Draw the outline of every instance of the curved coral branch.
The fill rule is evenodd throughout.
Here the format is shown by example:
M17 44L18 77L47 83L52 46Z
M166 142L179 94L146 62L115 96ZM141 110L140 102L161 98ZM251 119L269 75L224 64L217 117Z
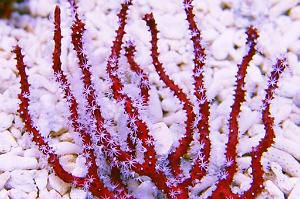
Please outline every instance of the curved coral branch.
M149 79L148 77L140 66L135 60L134 53L135 55L136 50L135 46L133 42L130 41L126 43L125 50L125 55L127 58L131 70L137 74L138 78L140 78L139 82L140 94L141 99L144 104L142 105L148 105L149 99L149 92L150 86Z
M259 143L257 147L255 147L251 153L251 164L253 180L252 181L251 186L246 192L242 194L241 198L246 198L257 197L262 191L264 187L263 185L264 179L264 172L261 164L261 160L263 153L267 151L270 146L274 143L275 134L273 126L274 126L274 119L271 115L270 110L271 101L274 97L274 93L276 88L278 88L278 81L281 75L287 66L285 58L281 59L277 59L276 63L273 65L273 69L268 79L268 86L266 90L265 89L266 94L263 103L262 118L264 126L266 132L264 137Z
M195 119L195 115L192 104L185 93L179 87L166 73L162 64L159 60L159 55L157 43L158 41L158 32L156 23L152 13L144 15L144 19L150 30L152 38L151 39L151 52L152 62L160 78L165 84L174 94L179 100L183 106L183 111L184 109L187 117L186 123L185 133L179 141L178 147L175 148L168 156L168 157L172 170L176 176L181 173L179 163L180 163L180 159L183 155L187 153L190 144L193 138L193 126Z
M226 165L225 171L225 175L220 180L217 185L217 188L212 197L222 197L227 196L231 194L231 192L229 184L231 184L235 173L237 169L237 164L236 160L237 154L236 149L238 142L238 135L239 131L238 124L238 117L241 110L241 106L245 99L245 90L244 88L245 84L245 80L247 69L249 64L256 52L256 44L258 36L258 32L254 27L250 26L246 32L247 36L247 40L246 44L248 45L249 49L247 54L243 57L242 62L238 67L238 71L236 77L236 85L234 97L234 101L232 107L229 120L229 132L228 141L226 145L226 150L225 154L226 158L226 161L230 163L229 165Z
M194 84L194 94L196 98L196 106L198 110L197 119L195 124L197 128L199 135L199 144L201 144L201 149L198 153L197 158L191 171L191 177L186 181L191 181L187 184L190 184L192 181L199 180L207 173L207 167L209 160L211 148L211 142L209 136L209 120L210 112L209 103L206 94L206 90L204 84L204 75L203 75L206 56L205 50L201 43L202 42L202 38L200 30L198 28L194 18L192 0L184 0L183 2L188 24L189 24L190 35L193 43L194 53L194 60L193 58L194 66L193 72Z

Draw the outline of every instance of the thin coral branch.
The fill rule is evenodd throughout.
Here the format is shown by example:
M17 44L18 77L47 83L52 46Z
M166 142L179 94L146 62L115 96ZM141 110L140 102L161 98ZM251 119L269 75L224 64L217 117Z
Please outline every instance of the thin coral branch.
M140 96L141 97L144 104L144 105L148 105L149 99L149 91L150 87L149 78L140 66L135 60L134 53L135 55L136 49L134 43L131 41L129 41L125 47L125 55L127 58L131 70L136 73L136 74L140 80L139 79Z
M271 101L274 97L274 92L278 86L278 82L281 75L284 71L287 66L285 58L281 59L277 59L276 63L273 65L273 69L268 79L268 86L266 90L265 89L266 94L263 103L262 118L264 126L266 132L264 137L259 143L257 147L255 147L251 153L251 160L252 176L253 178L250 189L243 193L241 197L246 198L256 197L263 191L264 173L261 163L261 159L264 152L266 152L270 146L274 143L275 136L274 127L273 129L274 123L274 119L271 115L270 110Z
M187 119L185 122L186 126L184 135L182 137L179 141L178 147L173 150L168 156L168 157L172 170L176 176L181 173L179 165L180 159L183 155L187 153L189 146L193 139L192 134L193 130L193 126L195 119L195 115L192 104L187 96L177 84L172 80L170 78L166 73L162 64L159 60L159 55L157 43L158 41L158 32L156 23L154 17L152 13L144 15L144 19L150 30L152 38L151 41L151 52L152 62L160 78L165 84L174 94L179 100L183 106L183 110L185 110L186 115Z
M197 128L199 135L199 142L202 146L202 150L200 151L198 156L191 171L191 178L187 180L200 180L207 172L207 165L209 161L210 154L211 148L211 142L209 136L209 115L210 117L209 103L206 94L206 90L204 84L204 68L206 56L205 50L201 43L202 42L201 33L196 23L194 18L192 0L184 0L183 2L186 15L189 26L190 34L194 49L194 60L193 58L194 66L193 72L194 84L194 94L196 97L196 107L199 107L196 123Z
M214 193L213 197L217 196L222 197L226 196L231 193L230 187L227 185L231 184L235 173L237 169L237 164L236 160L237 154L236 149L238 142L238 135L239 131L238 124L238 117L241 110L241 106L245 99L245 88L244 90L245 83L245 79L247 71L249 64L256 52L256 44L258 36L258 32L254 27L250 26L246 32L247 36L247 40L246 44L248 45L249 49L247 53L243 58L242 63L238 67L238 71L236 77L236 85L234 97L234 101L230 115L229 122L229 132L228 141L226 145L226 149L225 156L227 161L231 162L231 165L226 166L225 171L226 176L221 179L217 185L217 189Z

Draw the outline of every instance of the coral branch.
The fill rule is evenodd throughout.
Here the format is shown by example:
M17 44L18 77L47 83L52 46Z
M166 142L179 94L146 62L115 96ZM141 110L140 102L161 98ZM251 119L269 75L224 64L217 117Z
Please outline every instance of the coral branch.
M193 112L193 108L192 104L185 93L179 87L175 82L171 80L164 70L162 63L159 60L159 55L157 43L158 41L158 32L155 20L152 13L144 15L144 18L150 30L152 38L151 41L151 52L152 62L160 78L165 84L174 94L179 100L183 106L183 111L184 109L187 117L186 123L185 133L179 141L178 147L171 152L168 157L170 164L171 168L175 175L179 175L181 173L179 167L179 163L180 159L183 155L187 153L190 144L192 140L193 124L195 120L195 113Z
M251 153L251 158L252 158L251 162L252 174L253 178L250 189L245 192L242 196L242 198L246 198L257 197L262 191L264 187L263 184L264 178L263 180L264 172L261 164L261 160L263 153L267 151L270 146L274 143L275 133L273 128L274 124L274 119L271 115L270 111L270 107L271 101L274 97L274 93L276 88L278 88L278 81L281 75L284 71L287 66L285 58L276 60L278 61L274 64L273 69L268 79L268 86L266 90L265 89L266 94L263 103L262 118L266 133L263 139L259 143L257 147L255 147Z
M132 71L134 71L140 80L139 81L139 85L142 101L145 104L143 105L148 105L149 99L149 90L150 86L149 79L148 77L137 63L135 60L134 55L136 51L135 46L133 42L129 41L125 47L125 55L127 58L129 64Z
M249 64L256 52L256 44L258 36L257 30L253 27L251 25L247 30L246 34L248 35L246 44L248 45L249 49L247 55L243 57L242 63L238 67L238 71L236 76L236 80L237 84L235 90L234 101L230 115L229 124L229 134L228 141L226 147L226 152L225 154L227 162L230 162L230 165L226 166L225 170L226 176L222 179L218 183L216 191L214 193L213 197L220 196L218 197L226 196L231 193L230 187L227 186L232 182L235 173L237 169L237 165L236 158L237 156L236 147L238 143L238 135L239 131L238 124L238 117L241 110L241 106L245 99L245 90L244 88L245 84L245 80L247 69Z
M184 0L183 2L186 15L189 26L190 33L193 44L194 50L194 67L193 71L194 85L194 94L196 97L196 106L199 110L198 111L196 123L199 135L199 143L203 146L194 164L195 164L191 171L191 178L188 180L200 180L207 172L207 166L209 159L211 148L211 143L209 137L209 118L210 114L209 109L209 103L206 94L206 90L204 85L203 74L206 56L205 51L201 43L202 39L200 30L198 28L194 18L192 2L191 0Z

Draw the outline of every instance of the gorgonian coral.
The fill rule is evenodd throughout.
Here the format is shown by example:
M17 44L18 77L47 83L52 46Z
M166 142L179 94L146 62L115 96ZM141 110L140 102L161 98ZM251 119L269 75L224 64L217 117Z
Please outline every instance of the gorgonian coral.
M111 101L115 101L122 110L129 132L124 140L121 129L111 128L111 124L102 111L104 103L100 101L95 86L97 82L92 79L91 67L84 49L83 35L85 30L85 24L80 18L75 1L69 0L74 15L72 27L71 41L78 60L78 65L82 74L81 78L83 86L82 99L76 99L72 90L72 86L63 70L60 58L61 52L61 27L60 8L56 5L54 17L54 35L53 70L56 80L59 84L68 105L70 114L69 119L74 130L79 133L82 144L83 154L86 159L87 173L85 177L74 176L63 168L55 151L41 134L34 124L29 111L30 99L30 86L28 82L23 57L20 46L15 46L15 51L21 86L19 113L28 131L41 152L47 157L48 162L59 177L66 182L82 188L99 198L134 198L126 184L128 179L140 176L148 176L155 185L157 190L169 198L191 198L198 194L210 198L255 198L263 191L264 171L261 164L262 155L272 144L275 136L273 128L274 123L270 111L270 104L280 76L286 67L285 59L278 59L273 66L273 70L270 75L262 108L262 120L265 127L265 135L251 153L252 182L248 190L236 193L232 191L231 186L233 179L238 167L237 160L237 146L239 139L239 129L238 118L241 111L241 106L245 99L245 79L248 66L256 52L258 35L257 29L251 26L246 30L248 51L238 66L234 96L228 123L228 139L225 149L225 164L215 176L215 183L206 191L191 195L192 188L205 182L205 178L210 175L209 166L211 161L212 140L210 136L209 120L210 116L210 102L207 97L204 82L204 71L206 56L205 49L202 44L202 36L194 18L192 0L183 0L183 7L185 12L194 52L192 81L194 89L191 96L183 91L168 75L159 57L158 46L158 32L156 23L153 13L146 14L143 18L151 34L151 53L152 63L160 79L180 103L180 105L186 116L184 131L181 138L173 145L167 155L158 155L155 149L155 140L150 133L150 127L151 123L147 121L147 112L144 107L149 106L149 94L150 84L148 76L135 59L135 46L133 41L123 42L127 20L127 13L133 1L127 0L122 3L118 16L118 26L106 67L107 79L111 92ZM131 72L135 73L138 79L139 97L134 97L126 92L124 77L120 71L120 58L123 47ZM110 172L104 172L102 167L108 167ZM85 109L79 108L80 103Z

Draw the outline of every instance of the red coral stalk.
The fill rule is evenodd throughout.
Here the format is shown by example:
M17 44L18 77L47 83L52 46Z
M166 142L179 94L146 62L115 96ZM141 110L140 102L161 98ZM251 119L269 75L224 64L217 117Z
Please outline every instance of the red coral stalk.
M278 81L281 75L287 66L285 59L277 59L277 62L273 65L273 69L268 79L268 86L266 90L265 89L266 94L263 103L262 118L264 126L266 132L264 137L259 143L257 147L255 147L251 153L251 161L252 175L253 179L249 190L242 194L242 198L247 198L256 197L263 191L264 173L261 163L262 154L267 151L270 146L274 143L275 135L273 127L274 125L274 119L271 115L270 111L270 107L271 101L274 97L274 93L278 85Z
M189 26L190 33L193 44L194 50L194 67L193 71L194 85L194 94L196 97L197 106L199 110L197 116L196 124L199 135L199 142L202 146L202 151L200 151L198 156L191 171L191 178L188 180L200 180L207 172L207 167L209 160L211 148L211 142L209 136L209 120L210 112L209 103L206 94L206 90L204 84L204 78L203 74L205 62L206 57L205 50L201 43L202 42L201 33L194 19L192 0L184 0L183 2L186 15Z
M247 69L249 64L256 52L256 44L258 36L257 30L251 26L247 30L246 35L247 33L247 44L249 48L247 55L243 57L242 63L238 67L238 71L236 76L237 80L236 81L237 85L235 90L234 101L230 115L229 124L229 132L228 141L226 145L226 150L225 154L227 163L228 161L231 164L226 165L224 177L223 175L217 185L217 188L212 197L220 196L218 197L228 197L231 193L230 187L228 186L232 181L237 168L236 156L237 157L236 147L238 143L238 135L239 131L238 124L238 117L241 110L241 106L245 99L245 90L244 88L245 84L245 80Z
M162 64L159 60L159 55L157 43L158 41L158 32L156 23L152 13L144 15L144 19L150 30L152 38L151 41L151 52L152 62L160 78L165 84L174 94L179 100L183 106L183 111L184 109L188 120L185 121L186 127L185 133L179 141L178 147L171 152L168 157L172 170L176 176L181 173L179 165L180 159L183 155L187 153L190 144L193 138L192 135L193 130L193 126L195 119L195 113L193 112L193 108L192 104L185 93L182 90L174 81L170 79L166 73Z
M149 91L150 85L148 76L147 76L143 70L137 63L135 60L134 55L136 51L136 49L134 43L131 41L129 41L125 47L125 55L127 58L131 70L136 73L136 75L140 78L139 82L140 94L141 92L140 96L142 99L143 105L148 105L149 99Z

